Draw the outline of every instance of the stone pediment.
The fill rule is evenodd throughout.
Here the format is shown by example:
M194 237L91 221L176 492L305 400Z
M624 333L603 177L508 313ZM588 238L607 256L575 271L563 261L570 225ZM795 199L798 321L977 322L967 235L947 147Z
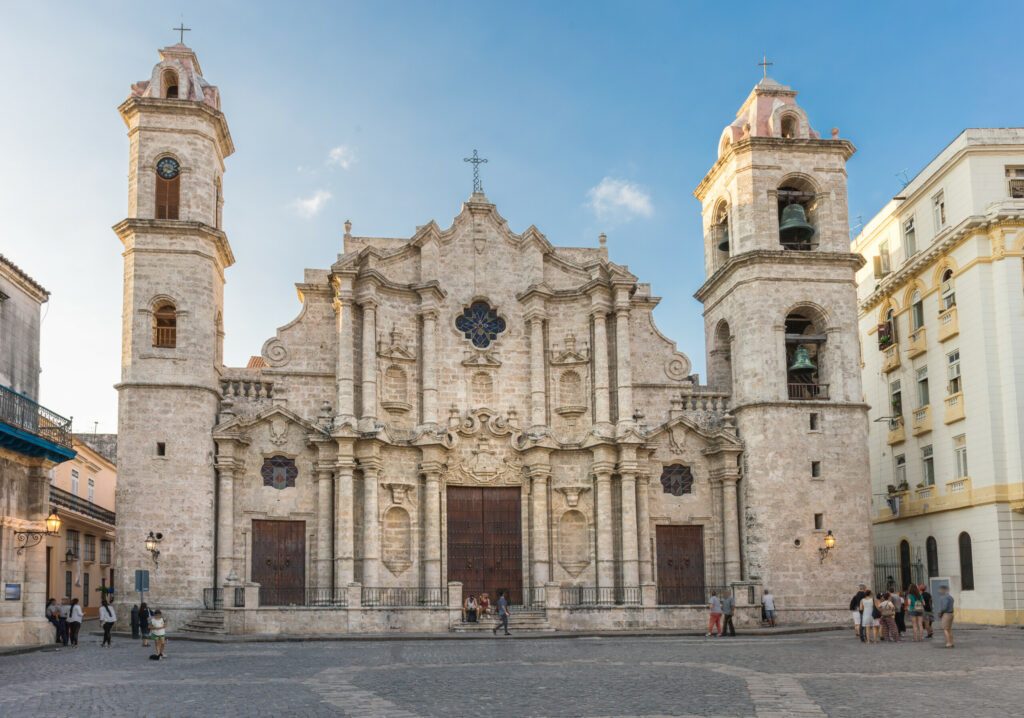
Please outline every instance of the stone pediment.
M222 421L213 430L214 439L236 438L240 435L246 435L254 426L267 423L271 441L276 445L282 445L288 441L288 436L293 426L298 427L299 431L305 435L328 436L328 432L323 428L304 419L288 409L279 406L269 407L252 417L237 417L231 411L230 403L222 406L220 414Z
M393 362L414 362L416 359L415 355L409 346L402 333L393 325L387 339L381 339L378 343L378 356Z
M492 350L487 351L471 350L464 350L465 357L461 363L463 366L476 368L477 367L500 367L503 363L496 357L496 351Z
M551 350L551 365L568 365L585 364L589 362L590 358L590 349L586 342L578 346L576 338L574 334L570 332L565 337L562 350L556 343Z

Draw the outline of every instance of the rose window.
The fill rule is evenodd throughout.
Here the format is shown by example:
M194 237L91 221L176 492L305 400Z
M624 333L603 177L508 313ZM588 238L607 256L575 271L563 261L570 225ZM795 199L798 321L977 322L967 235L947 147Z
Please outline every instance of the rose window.
M486 301L475 301L455 320L455 327L477 348L487 348L506 328L506 323Z

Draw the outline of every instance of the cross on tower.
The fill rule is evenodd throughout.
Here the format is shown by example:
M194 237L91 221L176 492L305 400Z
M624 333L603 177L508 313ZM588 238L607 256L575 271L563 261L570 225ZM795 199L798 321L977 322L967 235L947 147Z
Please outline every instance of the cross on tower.
M468 162L473 164L473 193L482 193L483 191L482 183L480 178L479 165L483 163L488 163L487 159L478 157L478 152L475 148L473 151L472 157L464 158L464 162Z
M191 31L191 28L185 28L182 21L179 27L173 28L171 29L179 32L180 37L179 44L184 44L183 37L185 31Z
M764 79L767 79L767 68L775 63L767 61L766 53L763 57L762 62L757 65L762 66L763 70L763 75Z

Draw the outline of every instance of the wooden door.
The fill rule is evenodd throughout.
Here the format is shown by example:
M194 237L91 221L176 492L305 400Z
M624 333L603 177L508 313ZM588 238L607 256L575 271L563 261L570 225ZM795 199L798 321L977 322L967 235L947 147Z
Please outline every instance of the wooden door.
M305 521L252 520L252 581L260 584L260 605L305 605Z
M705 604L705 587L703 533L703 526L656 526L657 576L658 603L668 605Z
M489 593L492 603L497 601L498 590L506 590L510 603L521 604L522 598L521 494L518 488L447 487L448 580L462 582L464 596Z

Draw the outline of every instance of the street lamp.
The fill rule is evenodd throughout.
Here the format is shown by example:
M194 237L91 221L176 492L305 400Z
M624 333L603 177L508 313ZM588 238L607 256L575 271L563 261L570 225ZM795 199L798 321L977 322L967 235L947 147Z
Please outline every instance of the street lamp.
M828 530L824 539L824 547L819 549L820 562L824 562L836 544L836 539L831 530Z
M14 531L13 534L19 546L16 552L19 556L24 553L25 549L36 545L40 543L44 537L58 535L63 522L55 510L45 519L45 531Z
M160 554L158 547L163 537L162 533L150 531L145 541L145 549L151 553L155 565L158 565L158 561Z

